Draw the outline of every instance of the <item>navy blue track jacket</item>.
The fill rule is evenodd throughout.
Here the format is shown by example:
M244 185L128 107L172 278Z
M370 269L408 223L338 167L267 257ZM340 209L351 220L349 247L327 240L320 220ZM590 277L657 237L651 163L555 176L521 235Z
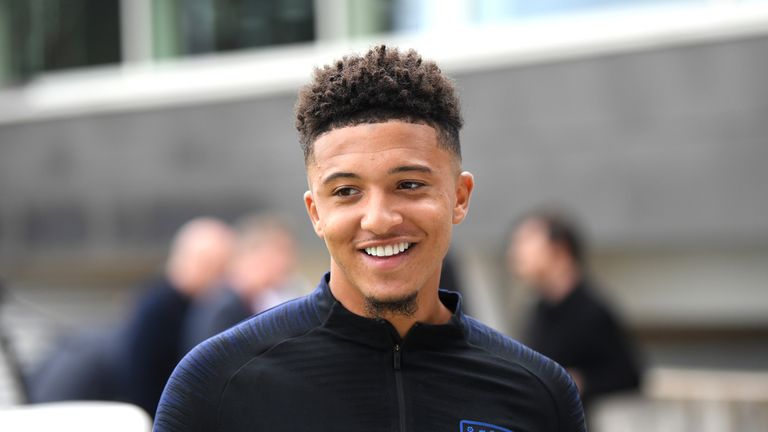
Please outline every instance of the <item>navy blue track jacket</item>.
M327 273L313 293L262 313L198 345L177 367L164 391L155 420L155 432L269 431L356 432L585 432L584 417L576 387L561 366L462 313L459 294L440 291L441 301L454 312L450 322L442 325L416 324L403 339L387 321L362 317L349 312L331 295Z

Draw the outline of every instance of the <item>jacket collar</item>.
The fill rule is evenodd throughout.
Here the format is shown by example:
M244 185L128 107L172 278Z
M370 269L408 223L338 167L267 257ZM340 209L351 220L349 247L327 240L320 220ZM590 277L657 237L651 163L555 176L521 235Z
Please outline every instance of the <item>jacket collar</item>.
M348 310L333 296L329 286L330 271L322 277L316 289L312 294L318 307L318 312L323 320L322 329L344 339L382 349L391 350L394 344L401 344L406 349L445 347L447 343L454 343L463 342L465 335L466 318L461 309L461 297L459 293L443 290L439 290L440 301L453 312L450 321L444 324L436 324L416 323L402 340L394 327L387 321L383 319L376 319L360 316Z

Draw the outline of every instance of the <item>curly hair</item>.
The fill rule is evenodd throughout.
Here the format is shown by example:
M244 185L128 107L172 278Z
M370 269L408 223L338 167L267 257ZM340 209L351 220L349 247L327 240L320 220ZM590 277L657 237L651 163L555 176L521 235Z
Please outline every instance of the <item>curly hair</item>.
M427 124L438 130L438 143L461 159L459 131L463 124L459 101L453 82L445 76L433 61L425 61L415 50L401 51L381 45L371 49L364 55L347 56L331 65L315 69L313 81L300 89L295 109L297 128L306 164L312 159L314 141L322 134L335 128L396 120Z

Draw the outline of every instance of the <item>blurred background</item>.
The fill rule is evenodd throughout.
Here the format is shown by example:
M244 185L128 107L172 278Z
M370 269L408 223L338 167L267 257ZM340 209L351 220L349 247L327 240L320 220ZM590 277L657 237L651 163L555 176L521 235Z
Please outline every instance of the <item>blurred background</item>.
M0 404L19 402L12 375L34 369L64 333L112 325L127 315L141 282L161 270L172 234L188 219L208 214L230 222L251 211L270 210L295 219L300 272L313 286L329 263L323 243L313 235L300 198L307 185L292 114L297 88L308 81L313 67L379 43L415 49L437 62L457 83L464 109L463 150L465 168L474 173L477 184L469 218L455 232L452 255L471 314L515 337L532 296L509 274L504 256L510 223L524 211L542 204L557 204L577 213L591 242L591 267L641 349L646 369L642 401L618 401L602 416L603 430L629 430L628 418L646 430L766 430L768 426L768 78L768 1L705 0L414 0L0 0L0 277L0 319L7 348L0 371Z

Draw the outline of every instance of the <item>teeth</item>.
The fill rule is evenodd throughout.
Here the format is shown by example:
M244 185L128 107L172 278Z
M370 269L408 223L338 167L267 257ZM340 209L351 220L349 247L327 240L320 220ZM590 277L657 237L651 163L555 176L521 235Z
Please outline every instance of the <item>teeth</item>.
M394 245L381 246L365 248L365 251L368 255L380 257L386 257L396 255L401 253L408 249L412 245L406 242L402 242Z

